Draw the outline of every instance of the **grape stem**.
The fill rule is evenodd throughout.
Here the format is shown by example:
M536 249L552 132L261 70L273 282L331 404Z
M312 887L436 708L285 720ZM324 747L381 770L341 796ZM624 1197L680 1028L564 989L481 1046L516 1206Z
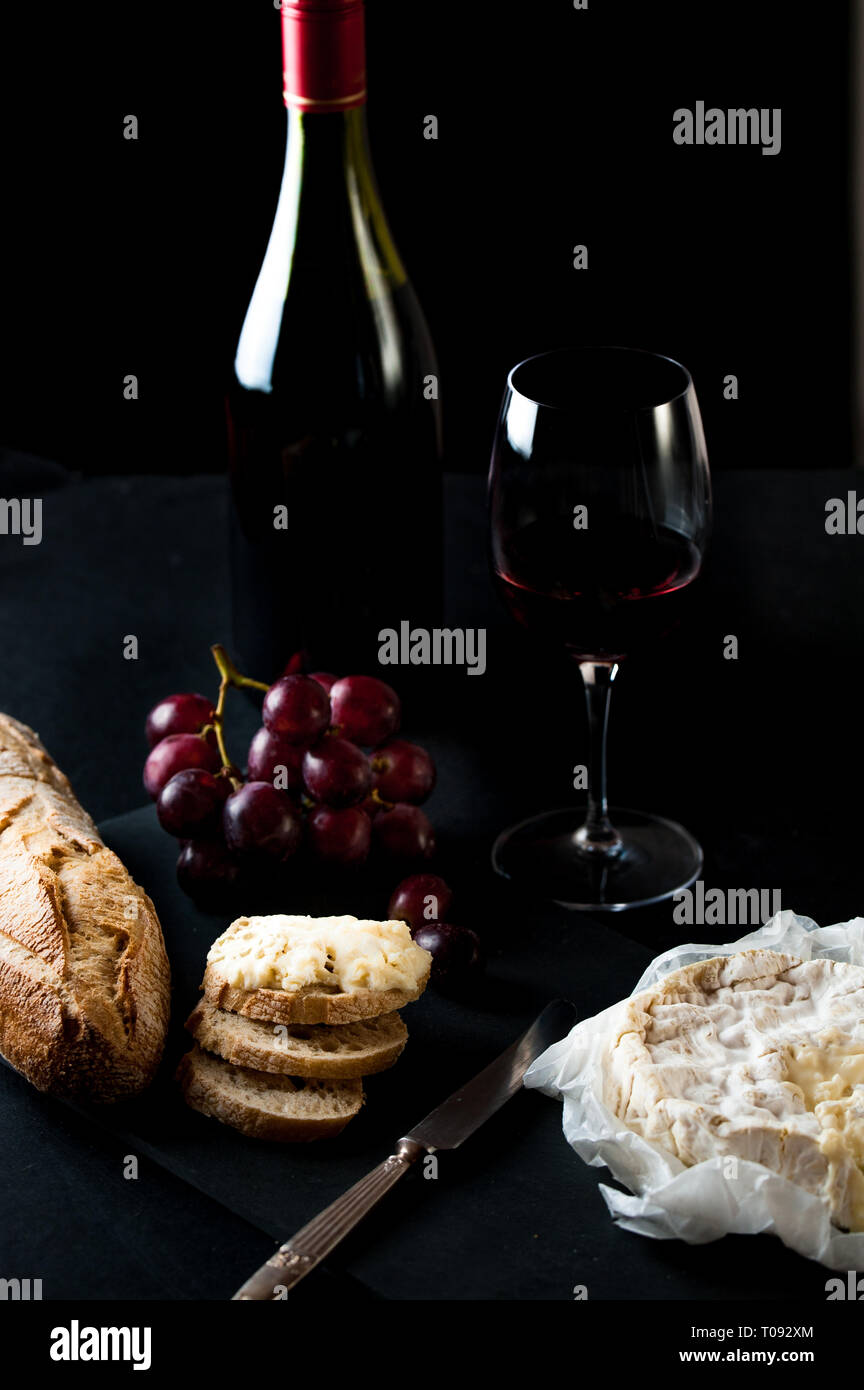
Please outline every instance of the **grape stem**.
M224 648L221 644L213 644L210 649L222 679L222 685L220 689L220 699L223 699L223 686L226 690L229 685L239 688L249 688L267 692L270 688L268 684L252 679L241 674Z
M227 693L229 687L254 689L266 692L270 687L266 684L242 675L237 669L227 652L221 644L213 644L210 649L220 675L220 686L212 724L206 727L214 730L223 767L227 772L235 789L242 784L242 780L234 775L237 769L228 755L224 737L224 711Z

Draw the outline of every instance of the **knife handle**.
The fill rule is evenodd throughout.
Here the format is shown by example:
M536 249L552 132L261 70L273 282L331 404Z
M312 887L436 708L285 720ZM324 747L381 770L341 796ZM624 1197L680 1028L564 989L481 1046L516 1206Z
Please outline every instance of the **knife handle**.
M326 1208L278 1249L273 1256L250 1277L233 1296L232 1301L275 1300L282 1297L331 1252L396 1183L426 1149L415 1141L403 1138L398 1143L396 1151Z

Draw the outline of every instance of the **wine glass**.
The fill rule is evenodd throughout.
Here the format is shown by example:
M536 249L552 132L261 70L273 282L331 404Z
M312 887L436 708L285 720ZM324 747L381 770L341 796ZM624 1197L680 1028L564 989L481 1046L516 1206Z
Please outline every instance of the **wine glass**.
M616 911L663 900L695 881L702 866L702 849L685 828L659 816L606 806L606 730L612 684L623 660L651 646L677 622L690 587L700 571L710 530L711 492L706 446L694 387L687 368L666 356L620 347L559 349L524 360L510 372L495 437L489 479L492 565L496 584L510 613L523 627L564 649L579 666L587 701L590 741L587 808L550 811L503 831L492 848L496 871L570 908Z

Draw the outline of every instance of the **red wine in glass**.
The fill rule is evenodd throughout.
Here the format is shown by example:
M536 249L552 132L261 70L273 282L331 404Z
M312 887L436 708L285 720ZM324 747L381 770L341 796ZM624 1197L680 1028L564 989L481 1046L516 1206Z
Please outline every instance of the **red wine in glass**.
M576 659L621 659L656 642L677 626L687 607L690 583L700 571L701 555L691 539L669 527L626 516L586 531L575 531L571 517L532 521L502 539L500 568L496 570L497 585L510 614L525 628L546 642L564 646Z

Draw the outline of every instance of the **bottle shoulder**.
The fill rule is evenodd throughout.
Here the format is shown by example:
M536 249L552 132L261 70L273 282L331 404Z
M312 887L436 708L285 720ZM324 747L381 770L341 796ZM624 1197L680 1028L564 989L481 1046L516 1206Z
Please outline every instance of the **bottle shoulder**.
M269 391L288 378L298 381L327 377L335 390L354 387L368 393L379 387L389 396L415 389L422 378L439 373L430 332L415 292L407 280L395 288L384 275L344 265L335 269L314 260L294 265L284 284L267 284L263 271L252 297L241 332L234 364L238 382L248 389Z
M268 245L242 328L235 361L237 380L248 389L269 392L282 380L313 381L324 372L342 393L382 390L391 401L402 392L417 390L417 380L438 372L427 323L395 245L376 185L361 115L355 112L350 121L326 117L290 125L283 184Z

